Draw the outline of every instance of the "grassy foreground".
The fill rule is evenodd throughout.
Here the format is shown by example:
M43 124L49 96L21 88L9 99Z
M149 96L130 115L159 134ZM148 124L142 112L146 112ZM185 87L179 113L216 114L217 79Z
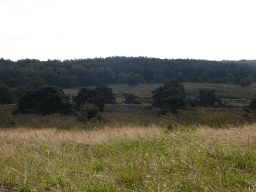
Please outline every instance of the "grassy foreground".
M238 127L230 127L226 129L203 127L186 127L185 131L181 128L174 131L169 131L157 126L140 127L128 126L117 128L106 127L98 130L61 130L53 128L44 129L18 128L0 130L0 191L8 190L13 191L255 191L256 181L256 129L254 125L247 125Z

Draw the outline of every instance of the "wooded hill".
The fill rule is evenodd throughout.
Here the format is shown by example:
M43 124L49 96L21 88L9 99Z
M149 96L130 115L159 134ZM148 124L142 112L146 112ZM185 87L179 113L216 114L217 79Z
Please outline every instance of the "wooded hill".
M15 61L0 59L0 83L15 88L29 86L32 81L34 87L41 84L51 85L66 88L81 86L89 86L101 84L123 84L136 85L140 83L162 83L169 79L177 78L182 82L201 82L214 83L235 84L239 84L243 86L250 86L256 74L256 60L222 61L197 60L193 59L164 59L141 57L115 57L85 59L63 60L65 61L55 60L41 61L33 59L27 59Z

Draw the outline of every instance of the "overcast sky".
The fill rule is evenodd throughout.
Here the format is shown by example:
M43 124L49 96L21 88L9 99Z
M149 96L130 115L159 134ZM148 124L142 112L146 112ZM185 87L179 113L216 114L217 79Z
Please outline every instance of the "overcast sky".
M256 0L136 0L11 0L0 0L0 58L15 60L27 58L31 59L48 60L57 59L61 60L79 58L89 58L115 56L143 56L159 58L182 58L216 60L225 60L256 59Z

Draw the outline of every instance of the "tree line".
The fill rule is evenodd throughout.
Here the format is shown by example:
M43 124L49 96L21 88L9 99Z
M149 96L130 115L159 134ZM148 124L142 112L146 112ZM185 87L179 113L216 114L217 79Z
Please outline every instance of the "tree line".
M221 83L228 84L238 84L242 86L250 86L256 74L256 60L224 61L194 60L196 59L164 59L141 57L109 57L105 58L83 59L66 60L62 61L56 60L41 61L33 59L26 59L15 61L0 59L0 83L12 88L17 97L21 96L26 90L35 89L44 85L54 86L62 88L67 88L81 86L94 86L102 84L123 84L136 85L142 83L163 83L167 80L176 78L181 82Z

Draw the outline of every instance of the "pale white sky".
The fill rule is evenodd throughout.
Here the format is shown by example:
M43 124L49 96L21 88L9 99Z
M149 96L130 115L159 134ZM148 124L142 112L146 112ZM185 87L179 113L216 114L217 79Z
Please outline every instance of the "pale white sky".
M143 56L161 58L183 58L217 60L225 60L256 59L256 0L250 0L128 0L0 0L0 58L15 60L28 58L41 60L85 58L116 56Z

